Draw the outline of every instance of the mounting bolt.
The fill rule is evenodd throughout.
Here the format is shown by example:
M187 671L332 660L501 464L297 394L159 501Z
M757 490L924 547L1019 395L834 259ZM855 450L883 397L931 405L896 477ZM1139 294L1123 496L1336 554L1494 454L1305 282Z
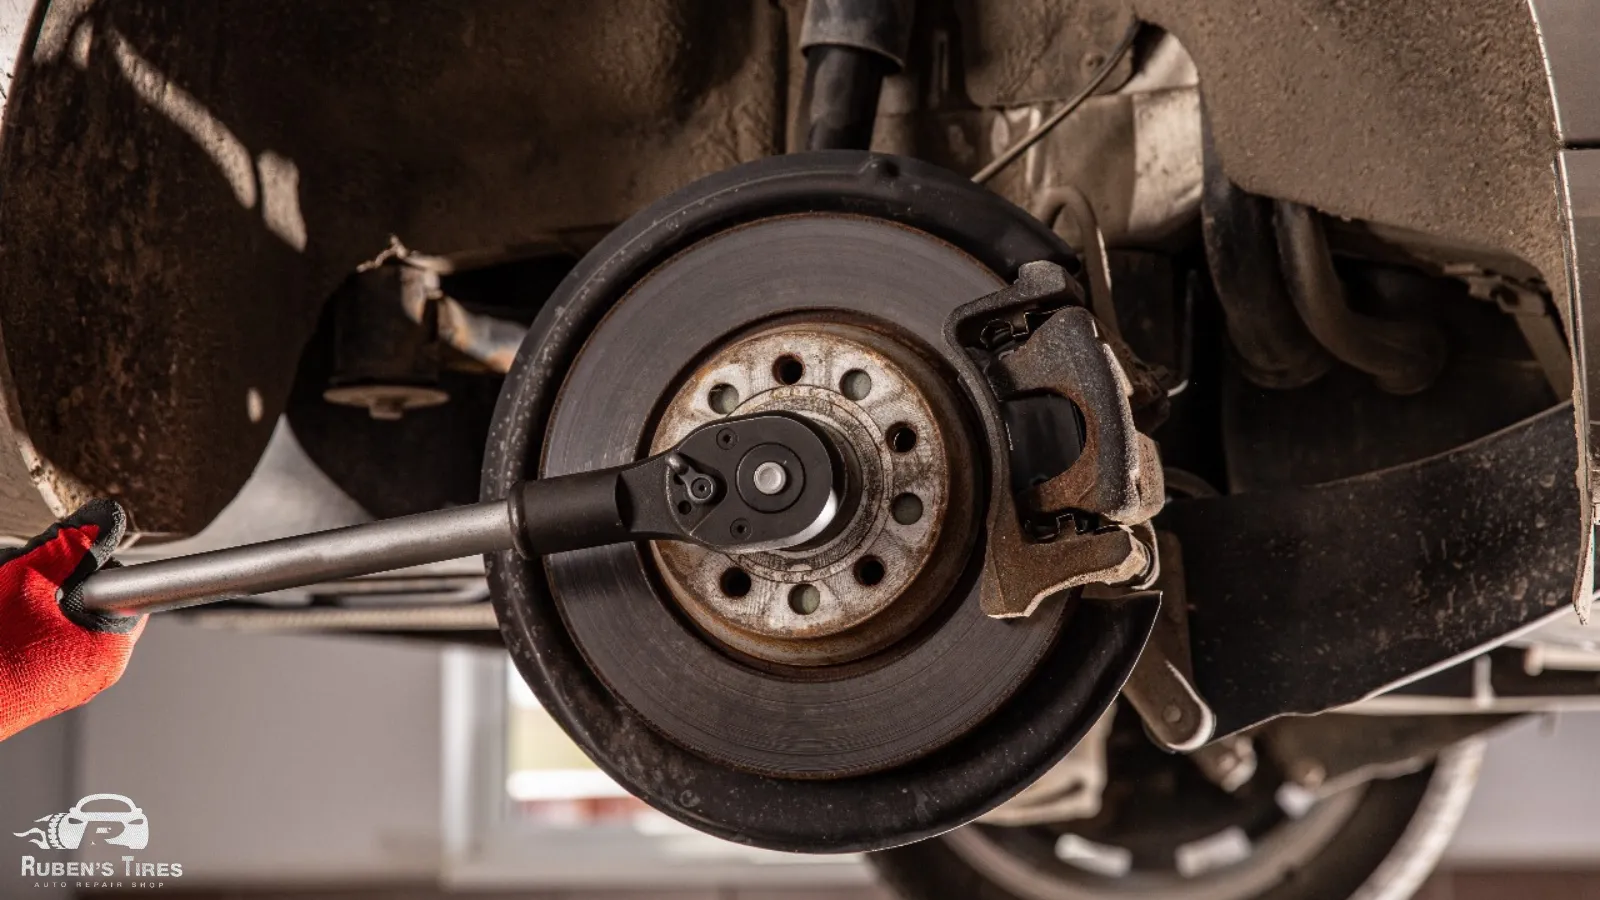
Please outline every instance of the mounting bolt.
M743 539L749 534L750 528L748 521L741 518L733 521L730 526L730 532L736 539Z
M719 431L716 437L716 440L719 446L724 449L730 449L736 446L738 442L738 436L734 430L725 428Z

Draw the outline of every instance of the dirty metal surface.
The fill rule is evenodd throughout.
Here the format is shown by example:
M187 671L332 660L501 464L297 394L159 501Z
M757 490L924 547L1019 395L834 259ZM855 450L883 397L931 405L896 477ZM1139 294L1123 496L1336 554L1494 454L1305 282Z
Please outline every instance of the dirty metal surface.
M0 534L18 537L36 535L69 511L66 499L59 496L49 481L47 467L39 457L22 414L4 345L0 341ZM0 8L0 55L13 60L21 58L33 39L33 13L26 4L9 4ZM0 68L0 96L12 96L16 64ZM13 119L12 108L0 108L0 121L8 127Z
M1327 484L1173 503L1163 513L1158 524L1179 536L1186 575L1196 685L1218 716L1217 735L1226 735L1283 714L1316 712L1349 703L1465 657L1561 611L1570 601L1581 539L1570 406L1562 405L1473 443L1419 462Z
M1007 618L1032 616L1046 599L1088 583L1124 583L1148 570L1153 550L1126 526L1144 523L1159 509L1162 495L1161 473L1153 442L1134 428L1127 379L1109 347L1099 337L1093 316L1079 305L1083 291L1058 264L1040 261L1024 265L1015 284L956 309L945 327L945 343L955 352L958 369L983 423L991 458L987 542L981 585L984 608L988 615ZM1025 489L1020 503L1013 496L1011 446L1000 403L1042 394L1069 399L1083 420L1081 454L1068 467ZM1076 512L1106 519L1105 527L1086 521L1082 531L1073 517ZM1034 533L1042 522L1055 526L1048 536ZM972 351L983 354L987 363L981 368ZM1053 309L1040 325L1036 318Z
M1052 391L1072 401L1086 422L1082 462L1034 487L1023 500L1031 508L1043 511L1070 509L1084 510L1126 525L1146 521L1160 508L1163 489L1160 464L1153 442L1135 429L1127 400L1128 381L1110 347L1099 337L1094 319L1083 309L1068 309L1054 315L1015 351L996 360L992 376L1003 394L1018 396Z
M966 87L973 101L981 106L1004 107L1063 100L1079 91L1104 61L1133 21L1133 11L1120 2L1054 3L999 3L982 0L956 0L954 8L961 25ZM1133 61L1124 58L1112 72L1105 89L1112 90L1132 75Z
M432 253L510 246L619 221L658 196L707 173L774 152L781 138L781 17L765 0L709 5L680 0L569 3L502 0L471 4L286 0L184 4L111 0L49 4L6 97L0 200L0 313L16 402L8 418L33 445L39 490L62 508L89 494L109 494L127 503L140 530L190 532L209 522L249 475L286 400L301 347L315 328L320 305L344 276L399 234L410 246Z
M1552 161L1556 150L1553 108L1533 18L1524 0L1388 2L1384 0L1295 0L1269 4L1240 0L1196 4L1177 0L1135 0L1136 13L1174 33L1194 59L1225 172L1234 182L1253 193L1300 202L1330 214L1407 227L1481 246L1507 250L1536 265L1553 287L1562 280L1562 260Z
M998 173L987 183L1004 196L1031 209L1039 202L1043 192L1070 184L1089 199L1108 244L1113 247L1169 246L1185 237L1184 228L1196 218L1200 196L1202 170L1200 93L1192 62L1176 39L1150 28L1144 34L1155 41L1146 47L1142 38L1133 51L1142 69L1113 93L1095 94L1070 115L1070 124L1052 129L1017 162ZM1055 108L1049 103L976 111L978 145L985 160L992 159L1040 123ZM970 171L961 158L931 141L919 150L961 171ZM1082 242L1069 235L1068 242L1079 247Z
M655 429L650 452L663 452L696 428L726 416L781 411L801 413L841 437L849 476L844 504L848 517L818 545L790 550L732 555L681 542L656 542L650 547L668 589L693 619L717 639L759 659L797 665L827 665L865 656L900 638L926 618L951 589L974 537L973 457L951 385L925 361L881 332L843 322L812 321L773 325L716 351L679 389ZM809 610L795 601L806 585L817 590ZM893 447L895 436L910 434L911 447ZM793 361L798 372L779 373L780 361ZM724 583L733 571L749 576L735 585Z

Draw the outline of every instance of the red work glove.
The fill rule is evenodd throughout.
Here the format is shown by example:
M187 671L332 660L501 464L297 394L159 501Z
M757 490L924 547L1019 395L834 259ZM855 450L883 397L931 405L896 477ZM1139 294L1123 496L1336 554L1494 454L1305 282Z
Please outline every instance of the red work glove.
M120 678L143 626L144 616L110 616L83 609L80 590L84 580L106 563L123 536L126 518L122 509L110 500L94 500L23 547L0 552L0 741L41 720L83 704Z

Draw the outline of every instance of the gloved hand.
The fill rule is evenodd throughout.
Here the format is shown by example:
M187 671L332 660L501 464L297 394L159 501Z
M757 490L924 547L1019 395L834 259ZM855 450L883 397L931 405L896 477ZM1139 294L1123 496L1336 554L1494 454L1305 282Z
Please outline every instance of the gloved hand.
M43 719L83 704L120 678L144 623L144 616L110 616L83 609L81 583L107 562L123 535L127 518L121 507L109 500L93 500L22 548L0 551L0 741Z

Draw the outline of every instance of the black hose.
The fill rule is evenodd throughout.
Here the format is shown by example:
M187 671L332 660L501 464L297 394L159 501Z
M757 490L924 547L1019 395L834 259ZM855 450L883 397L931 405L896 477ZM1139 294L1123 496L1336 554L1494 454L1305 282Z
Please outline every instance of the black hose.
M833 45L820 45L807 50L807 70L802 103L807 122L805 147L809 150L845 149L870 149L883 78L893 72L893 64L882 56L852 47Z
M902 68L909 47L914 0L809 0L799 42L806 58L806 72L801 104L807 150L870 149L882 81Z

